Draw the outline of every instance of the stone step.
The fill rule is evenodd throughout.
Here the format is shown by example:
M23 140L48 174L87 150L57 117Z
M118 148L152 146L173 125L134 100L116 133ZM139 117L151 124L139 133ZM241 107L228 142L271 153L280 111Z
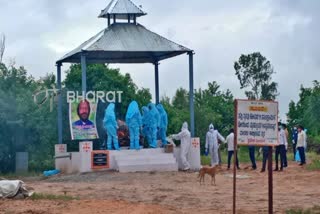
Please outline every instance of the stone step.
M132 172L155 171L178 171L178 164L176 159L173 153L165 153L163 148L156 148L158 149L153 149L131 150L121 150L120 152L114 151L113 154L113 159L116 164L116 168L121 172Z
M174 159L175 161L175 156L174 158L173 154L155 154L153 155L147 154L143 155L139 155L125 156L114 156L114 157L116 161L125 160L131 161L140 160L155 160L170 159Z
M173 158L169 159L165 159L163 160L155 159L142 159L133 161L129 160L118 160L117 162L118 166L123 165L132 165L147 164L145 165L159 164L163 163L164 164L176 163L178 162L174 159Z
M132 160L124 159L120 160L116 160L117 164L133 164L137 163L138 164L143 163L147 164L152 163L175 163L177 162L175 158L169 158L165 159L142 159Z
M150 154L148 155L156 154L160 154L164 153L164 149L162 148L157 148L155 149L148 149L132 150L123 150L116 152L118 151L113 151L115 155L119 156L132 155L136 155L141 154L139 155L146 154Z
M128 172L140 172L159 171L178 171L178 164L176 163L171 163L163 164L165 163L160 163L158 164L142 164L124 165L120 165L118 169L120 173L121 172L123 173Z

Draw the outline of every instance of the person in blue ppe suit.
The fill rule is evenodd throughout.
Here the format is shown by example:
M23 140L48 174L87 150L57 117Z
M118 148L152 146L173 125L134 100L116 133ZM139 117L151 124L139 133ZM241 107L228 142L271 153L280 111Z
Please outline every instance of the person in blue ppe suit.
M149 102L148 107L150 115L148 117L147 122L147 126L150 132L150 135L151 141L149 144L150 147L153 148L157 148L157 132L160 125L160 116L158 111L155 105L156 104L150 103Z
M162 104L158 104L157 107L158 111L160 115L160 121L159 132L160 138L162 142L162 146L165 146L167 144L166 135L167 128L168 124L168 118L167 113L164 108Z
M130 149L134 149L139 150L140 148L139 142L140 134L140 129L142 125L142 119L139 108L138 103L135 101L133 101L129 104L128 109L126 115L126 123L129 129L130 137Z
M114 103L110 103L106 109L105 112L104 120L103 121L103 125L107 133L107 150L112 150L112 143L113 141L113 146L115 150L120 150L119 147L117 132L118 127L117 125L115 113L115 105Z
M142 108L142 134L147 141L149 145L152 141L151 140L152 133L150 133L150 130L148 126L147 127L148 122L147 122L150 117L150 115L148 107L144 106Z

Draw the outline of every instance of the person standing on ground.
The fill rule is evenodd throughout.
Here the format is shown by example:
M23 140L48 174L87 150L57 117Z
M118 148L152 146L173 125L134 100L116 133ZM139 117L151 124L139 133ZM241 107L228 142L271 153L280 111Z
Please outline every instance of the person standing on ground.
M287 167L288 166L287 159L288 142L289 137L289 133L287 129L287 125L283 123L282 126L284 130L285 134L286 141L284 153L284 167Z
M180 149L181 147L180 154L181 159L183 166L183 170L186 171L190 169L190 164L187 157L191 146L191 135L188 129L188 123L186 122L184 122L181 129L181 132L177 134L171 135L172 138L176 140L181 140Z
M255 146L248 146L249 151L249 155L252 165L252 170L256 170L257 166L256 167L255 154Z
M265 172L266 167L266 163L268 159L268 154L270 150L270 147L272 150L272 147L267 146L263 146L262 148L263 156L262 167L261 172Z
M226 143L227 143L228 149L228 170L230 169L230 165L231 159L234 154L234 149L235 151L234 144L234 129L232 129L234 128L230 129L229 134L226 138L225 144ZM238 154L236 154L236 165L238 170L240 169L239 164L238 158Z
M293 156L293 161L295 161L296 149L298 137L298 133L297 126L294 126L293 130L292 131L292 140Z
M302 130L304 130L303 126L299 125L298 128L298 132L297 145L297 149L299 152L300 157L301 161L299 165L301 166L305 164L306 164L305 157L305 153L306 137L305 132Z
M278 135L278 139L279 145L277 146L276 147L275 157L276 167L274 171L278 171L279 169L278 164L279 154L280 156L280 171L282 171L284 166L285 166L285 145L287 145L286 135L284 130L281 124L278 128L279 130Z
M210 124L209 126L209 130L206 135L206 142L205 147L207 155L209 153L211 157L211 166L214 166L219 164L219 156L218 151L219 147L218 140L219 139L223 142L225 142L225 140L217 130L214 130L214 128L213 124Z

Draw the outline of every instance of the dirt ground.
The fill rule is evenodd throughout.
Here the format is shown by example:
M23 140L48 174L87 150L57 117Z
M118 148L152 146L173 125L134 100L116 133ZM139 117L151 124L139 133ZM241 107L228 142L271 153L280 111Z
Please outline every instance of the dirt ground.
M0 200L0 213L10 214L23 213L37 214L76 213L82 214L95 213L166 213L232 213L232 196L233 186L232 171L227 171L224 164L223 169L216 177L216 186L210 186L210 178L206 176L205 185L199 185L196 172L171 172L131 173L101 172L72 175L62 175L43 180L36 178L24 180L28 186L34 187L36 193L64 195L65 190L67 195L80 198L76 200ZM295 162L290 162L288 168L283 172L274 172L274 213L282 213L291 208L310 208L320 204L320 171L309 171L300 167ZM259 170L244 169L237 172L241 176L237 180L237 213L267 213L268 207L268 179L267 172L261 174ZM240 167L245 168L247 164Z

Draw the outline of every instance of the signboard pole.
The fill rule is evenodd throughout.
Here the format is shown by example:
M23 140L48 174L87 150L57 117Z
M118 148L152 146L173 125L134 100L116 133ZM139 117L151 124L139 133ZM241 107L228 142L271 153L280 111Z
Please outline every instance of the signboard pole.
M236 145L255 146L268 146L269 149L268 154L268 202L269 214L273 214L273 187L272 154L272 146L278 145L278 102L271 101L255 100L244 100L237 99L235 102L235 140L234 145L236 149ZM234 162L233 207L233 213L235 214L236 206L236 173L235 162ZM235 151L235 157L236 155L236 150Z
M234 111L235 115L234 116L235 120L234 125L234 148L233 167L233 214L237 213L236 212L236 169L237 145L237 119L236 121L237 115L237 100L235 100L234 103L235 110Z
M269 204L268 206L269 212L267 213L272 214L273 212L273 178L272 161L272 151L273 147L270 146L269 148L268 155L268 193L269 197L268 200Z

